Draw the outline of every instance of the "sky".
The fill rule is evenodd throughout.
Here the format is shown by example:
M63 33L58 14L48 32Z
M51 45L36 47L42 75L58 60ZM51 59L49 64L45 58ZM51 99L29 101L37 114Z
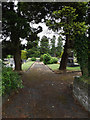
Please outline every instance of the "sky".
M30 26L34 28L38 28L36 27L41 26L43 30L43 31L38 34L38 36L40 39L41 41L41 39L44 35L48 37L48 38L52 38L54 34L56 37L56 41L55 45L57 45L57 39L59 36L59 35L51 30L49 30L45 23L31 24L30 22ZM24 39L25 40L21 39L21 44L27 44L27 41ZM16 6L18 2L19 1L15 0L14 4L15 2L15 4ZM16 10L17 8L18 7L13 8ZM62 35L62 37L63 37L63 36ZM8 37L8 39L9 39L9 38ZM50 44L50 41L49 42ZM64 45L64 42L63 43ZM40 44L40 43L39 42L39 44Z
M51 30L49 30L45 23L40 23L38 24L31 24L29 25L33 27L34 28L38 28L36 27L41 26L43 30L42 32L38 34L38 36L40 39L40 41L43 35L44 37L44 35L48 37L48 38L52 38L54 34L56 37L56 45L57 43L57 39L59 35L54 32ZM24 41L23 39L21 43L23 44L27 44L27 42L24 38ZM17 5L18 1L16 0L15 1L15 5ZM15 11L17 8L16 6Z
M56 41L55 45L57 45L57 38L59 37L58 33L54 32L51 30L49 30L45 23L39 23L37 24L30 24L31 27L36 28L39 26L41 26L43 30L42 32L38 33L38 37L40 38L41 41L41 39L44 35L48 37L46 38L52 38L54 34L56 37ZM22 44L26 44L27 42L28 41L24 40L23 39ZM50 42L49 41L49 43L50 43Z
M40 41L42 37L44 35L48 37L48 38L52 38L54 34L57 38L59 35L58 35L54 32L51 30L49 30L45 23L41 23L37 24L31 25L36 28L39 26L41 26L43 30L42 32L37 35L40 37Z

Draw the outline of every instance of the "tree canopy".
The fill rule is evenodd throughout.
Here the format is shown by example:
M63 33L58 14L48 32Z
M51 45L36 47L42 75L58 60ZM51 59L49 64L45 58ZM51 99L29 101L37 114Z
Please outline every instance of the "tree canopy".
M40 53L41 55L49 52L49 39L45 36L43 36L40 42Z
M69 51L69 49L73 48L74 41L72 40L77 39L76 36L76 34L84 36L82 35L86 32L87 28L87 27L83 21L85 17L84 15L86 15L86 11L82 14L81 15L81 16L83 20L81 22L80 19L78 17L79 11L78 13L77 8L79 9L78 7L80 7L80 10L80 11L87 10L86 3L82 4L84 3L78 3L78 6L77 6L72 3L68 4L61 7L63 8L57 11L52 12L51 18L53 19L47 20L47 24L49 27L50 28L54 31L60 32L58 33L66 36L64 49L64 53L63 53L59 69L62 70L66 69L67 62ZM82 5L84 7L82 8L81 8Z
M5 55L5 53L9 54L13 54L14 55L15 67L16 70L21 70L21 42L20 38L24 39L30 36L30 41L33 41L33 39L36 39L38 33L42 31L42 28L40 27L39 26L37 30L33 29L30 25L30 21L32 23L38 23L44 21L46 17L52 10L59 9L60 4L59 2L58 7L56 3L42 3L38 2L34 3L32 2L28 4L28 2L18 2L18 3L16 6L14 2L3 2L2 5L2 32L4 37L3 38L3 50ZM6 38L9 37L11 38L7 41ZM6 52L7 51L9 52Z

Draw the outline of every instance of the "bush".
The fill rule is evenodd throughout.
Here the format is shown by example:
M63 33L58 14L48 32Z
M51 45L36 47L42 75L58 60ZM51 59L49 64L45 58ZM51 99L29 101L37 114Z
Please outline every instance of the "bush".
M46 63L47 65L48 61L50 61L51 57L48 53L43 55L43 61L45 65Z
M56 58L51 58L49 62L48 60L48 64L53 64L57 63L58 59Z
M27 51L23 50L21 50L21 58L22 60L26 60L27 58Z
M40 56L40 61L43 61L43 55Z
M12 55L7 55L7 58L12 58Z
M10 94L11 90L16 90L18 88L22 88L23 87L21 78L20 77L17 72L13 72L12 69L12 68L3 67L2 70L2 89L0 89L0 95L9 94Z
M32 56L31 61L36 61L36 59L37 58L33 57Z
M58 61L58 59L56 58L51 58L53 59L53 63L57 63Z

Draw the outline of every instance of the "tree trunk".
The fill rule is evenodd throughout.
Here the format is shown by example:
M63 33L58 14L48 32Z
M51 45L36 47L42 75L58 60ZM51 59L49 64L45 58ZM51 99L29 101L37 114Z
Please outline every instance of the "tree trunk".
M90 78L90 27L89 29L89 33L88 46L88 75Z
M15 24L15 23L12 19L10 22L11 32L11 36L10 36L12 43L12 49L14 57L15 66L15 70L20 71L21 69L21 55L20 46L19 35L19 31L16 31L14 24ZM14 3L12 2L10 2L10 9L12 12L13 14L14 10Z
M82 65L82 68L80 65L81 72L83 77L84 76L88 76L88 65L86 64L84 65Z
M19 71L22 70L21 65L22 65L21 60L21 52L19 48L20 47L17 47L15 52L14 55L15 68L15 70Z
M66 42L64 48L64 52L62 56L62 58L60 64L59 70L66 70L67 63L68 57L68 50L67 52L68 48L69 35L67 33L66 38Z
M89 27L88 34L89 32L88 43L88 75L90 78L90 29ZM90 17L90 12L89 14L89 19ZM90 26L90 23L89 24Z

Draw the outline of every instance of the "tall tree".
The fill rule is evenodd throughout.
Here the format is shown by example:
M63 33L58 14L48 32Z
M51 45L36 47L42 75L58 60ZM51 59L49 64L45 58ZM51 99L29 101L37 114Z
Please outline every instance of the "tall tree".
M74 41L75 41L74 47L76 52L78 62L80 65L81 71L83 76L88 76L88 41L87 36L83 33L84 34L80 34L76 33L76 36Z
M87 22L89 26L88 33L88 75L90 78L90 0L88 3L88 9L87 14L88 12Z
M40 54L44 54L49 52L49 41L47 37L45 36L43 36L40 42Z
M35 40L31 41L28 42L26 47L27 51L27 57L40 57L40 51L38 43L39 45L39 37L36 38L38 39L33 39ZM30 39L29 37L28 39Z
M75 13L75 9L72 7L68 6L64 6L61 10L58 11L54 11L52 14L52 18L53 16L52 20L48 20L47 25L51 26L49 27L55 30L61 30L59 29L63 28L63 33L59 33L66 36L65 44L64 49L64 53L63 53L59 69L61 70L65 70L66 68L68 56L69 42L72 38L71 37L73 29L72 29L74 22L75 18L76 20L77 15Z
M4 29L2 29L4 37L5 37L4 41L10 44L10 48L9 48L13 55L14 55L15 69L17 70L21 70L21 53L20 49L21 45L20 42L21 44L20 38L25 38L28 33L29 29L29 24L27 22L26 18L23 17L20 12L20 6L19 2L17 6L18 8L16 12L15 8L15 4L12 2L8 3L3 3L2 6L3 10L2 8L2 20L3 18L2 26L3 24L2 28ZM6 37L10 37L10 41L6 41Z
M21 46L21 42L20 38L27 38L28 34L32 32L31 27L29 23L31 22L34 23L38 23L42 21L42 19L44 20L46 15L50 13L54 10L59 9L61 3L57 5L56 3L41 3L41 2L39 3L35 2L37 3L30 2L32 3L17 2L19 3L15 6L16 5L12 2L3 2L2 5L2 16L3 20L2 24L3 29L2 29L4 37L5 38L3 44L4 48L9 49L6 47L10 46L9 50L8 52L12 51L13 56L14 54L15 68L17 70L21 70L21 51L20 53ZM8 41L6 41L6 37L10 36L10 40ZM30 35L32 36L31 33Z
M61 54L63 50L63 46L62 37L60 35L57 40L58 44L57 42L56 53L56 55L60 57Z
M54 56L55 58L56 54L56 49L55 45L56 39L55 34L51 40L51 52L52 56Z

